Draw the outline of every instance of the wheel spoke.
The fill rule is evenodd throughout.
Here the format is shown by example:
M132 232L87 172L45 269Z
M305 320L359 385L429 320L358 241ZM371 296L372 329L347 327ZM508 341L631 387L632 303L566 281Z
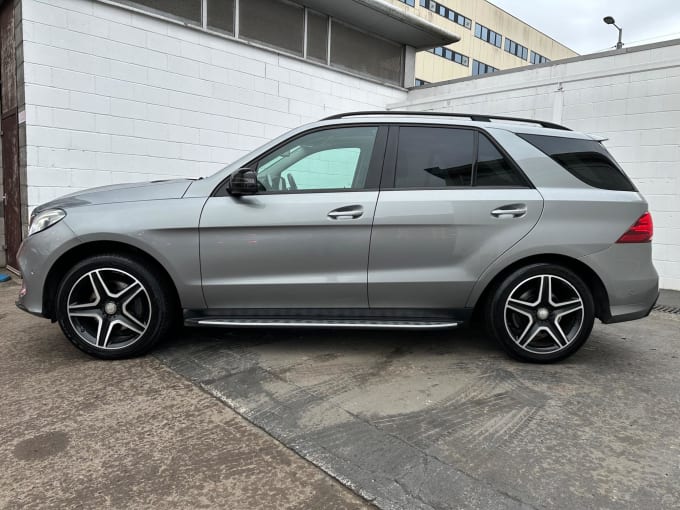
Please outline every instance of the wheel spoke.
M569 340L566 336L564 332L556 321L550 323L545 329L547 333L551 336L559 348L566 346L569 342Z
M112 321L107 317L103 317L101 323L98 328L96 340L97 346L106 348L108 345L113 327L114 325L114 321Z
M583 310L583 306L579 299L577 304L569 305L558 308L554 311L555 315L555 320L558 321L564 316L575 312Z
M138 281L134 281L122 290L117 293L112 295L112 297L122 302L127 303L133 299L137 294L143 290L142 286Z
M515 299L508 299L507 308L521 314L531 318L534 314L535 308L532 304L527 302Z
M523 331L517 339L517 343L523 347L529 344L533 339L537 333L538 327L532 317L529 322Z
M111 324L116 324L121 326L139 335L143 335L145 328L144 326L140 327L139 325L132 321L127 317L117 317Z
M96 270L90 273L90 277L93 283L93 286L97 292L101 297L116 297L112 294L104 280L101 270Z

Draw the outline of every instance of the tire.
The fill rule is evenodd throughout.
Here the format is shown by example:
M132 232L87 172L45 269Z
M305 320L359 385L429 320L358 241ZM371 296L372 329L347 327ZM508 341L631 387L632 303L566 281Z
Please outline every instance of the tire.
M162 276L151 266L132 256L112 253L94 256L79 262L65 274L58 287L56 313L59 324L66 337L79 349L95 357L103 359L123 359L142 355L149 351L161 340L169 335L178 317L178 307Z
M572 271L562 266L545 263L537 263L518 269L502 280L492 293L486 307L485 324L492 335L512 357L526 362L547 363L559 361L575 353L587 340L593 328L595 309L592 294L581 278Z

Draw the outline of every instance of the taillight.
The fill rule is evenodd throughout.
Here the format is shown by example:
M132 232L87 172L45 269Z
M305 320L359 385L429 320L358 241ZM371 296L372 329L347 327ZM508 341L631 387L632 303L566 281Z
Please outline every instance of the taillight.
M653 221L650 212L646 212L618 239L617 243L642 243L651 241L653 234Z

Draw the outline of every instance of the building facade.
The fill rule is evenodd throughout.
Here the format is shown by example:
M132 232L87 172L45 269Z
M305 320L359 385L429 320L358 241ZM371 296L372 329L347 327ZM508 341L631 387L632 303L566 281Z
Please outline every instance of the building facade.
M417 53L416 58L416 85L438 82L536 64L576 56L577 53L508 13L485 0L388 0L407 13L412 13L447 30L453 31L460 37L460 41L447 46L441 46Z

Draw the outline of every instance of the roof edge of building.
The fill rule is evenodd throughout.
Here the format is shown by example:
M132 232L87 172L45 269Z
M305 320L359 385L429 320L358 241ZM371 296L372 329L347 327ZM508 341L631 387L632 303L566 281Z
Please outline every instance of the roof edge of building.
M347 2L339 2L335 0L305 0L306 6L329 15L339 20L344 21L366 31L396 42L410 46L418 50L422 50L454 43L460 40L459 36L416 15L402 10L385 0L351 0Z
M504 75L536 69L555 66L570 63L626 54L669 46L680 45L680 38L660 41L643 45L633 46L625 48L575 56L543 63L516 67L485 74L470 76L426 84L414 87L408 87L408 91L433 88L449 84L492 77L500 75Z

